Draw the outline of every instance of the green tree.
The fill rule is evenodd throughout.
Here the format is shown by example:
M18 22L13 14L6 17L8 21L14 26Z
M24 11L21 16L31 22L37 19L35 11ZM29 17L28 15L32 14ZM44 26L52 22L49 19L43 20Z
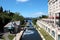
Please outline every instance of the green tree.
M3 8L4 7L0 6L0 13L3 12Z
M17 21L21 19L18 18L20 18L19 14L15 13L13 16L12 20Z
M17 13L10 12L10 9L9 11L7 10L3 11L3 7L1 5L0 10L0 26L2 27L6 25L6 24L12 20L17 21L21 21L21 24L24 24L24 18L21 14L20 16L20 13L16 12Z
M33 21L32 21L35 25L37 21L37 18L32 18Z
M22 15L18 15L21 13L15 13L13 16L12 20L17 21L21 21L21 24L24 24L24 17Z
M42 15L42 18L48 18L48 16L44 15Z

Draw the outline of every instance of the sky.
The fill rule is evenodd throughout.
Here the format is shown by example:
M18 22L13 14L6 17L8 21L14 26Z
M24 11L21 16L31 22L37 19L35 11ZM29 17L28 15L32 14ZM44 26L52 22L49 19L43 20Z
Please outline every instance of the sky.
M38 17L42 15L48 15L48 0L0 0L0 6L2 6L4 10L9 10L13 12L18 12L25 17Z

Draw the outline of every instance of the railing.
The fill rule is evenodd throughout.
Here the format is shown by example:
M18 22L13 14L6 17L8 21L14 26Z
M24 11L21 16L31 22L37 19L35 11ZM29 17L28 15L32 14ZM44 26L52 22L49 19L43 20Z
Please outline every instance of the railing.
M20 40L22 35L24 31L23 30L19 33L17 33L13 40Z

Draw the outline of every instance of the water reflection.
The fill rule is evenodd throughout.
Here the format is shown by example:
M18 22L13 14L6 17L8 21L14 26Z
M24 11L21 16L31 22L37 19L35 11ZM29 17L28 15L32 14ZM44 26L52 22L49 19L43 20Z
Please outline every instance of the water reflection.
M30 20L28 25L29 27L28 26L22 36L21 40L42 40L42 39L35 28L33 26L31 23L31 22Z
M25 32L24 32L21 40L42 40L42 39L38 33L37 30L33 29L27 29L29 30L25 30Z
M34 31L33 30L29 30L27 29L24 34L25 35L29 35L34 33Z

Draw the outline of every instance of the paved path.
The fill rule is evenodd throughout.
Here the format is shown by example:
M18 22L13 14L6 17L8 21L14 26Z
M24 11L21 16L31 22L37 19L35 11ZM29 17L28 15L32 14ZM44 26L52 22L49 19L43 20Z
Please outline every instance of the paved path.
M21 38L23 31L24 30L20 31L20 33L18 33L17 32L16 37L15 36L13 40L19 40Z
M0 38L0 40L4 40L5 39L5 40L9 40L8 35L10 34L8 33L4 33L3 37L4 37L4 39L2 38Z
M2 36L4 36L5 40L9 40L8 36L9 34L10 33L6 33Z
M2 39L0 39L0 40L4 40Z

